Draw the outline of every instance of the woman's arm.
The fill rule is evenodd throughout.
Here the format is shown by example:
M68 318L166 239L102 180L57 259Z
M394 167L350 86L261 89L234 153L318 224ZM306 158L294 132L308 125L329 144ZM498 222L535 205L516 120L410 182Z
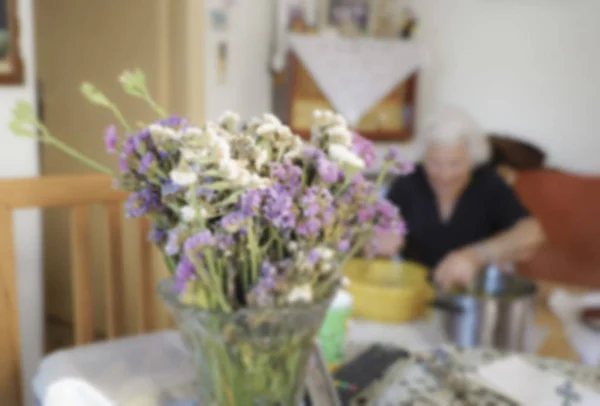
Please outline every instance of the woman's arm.
M488 265L495 264L514 263L527 260L533 256L540 245L544 242L545 236L539 223L534 217L525 217L509 229L490 238L455 251L446 256L436 268L434 276L437 283L444 289L448 289L454 286L468 286L480 270Z
M541 226L538 220L532 217L527 217L517 222L514 226L503 232L493 237L475 244L470 247L476 254L480 260L482 265L486 265L494 263L499 264L508 262L513 263L529 260L545 240L545 236Z

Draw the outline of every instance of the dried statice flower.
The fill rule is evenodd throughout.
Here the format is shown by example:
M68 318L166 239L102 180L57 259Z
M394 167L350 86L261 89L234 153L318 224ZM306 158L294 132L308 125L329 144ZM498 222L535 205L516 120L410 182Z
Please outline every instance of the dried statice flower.
M269 113L250 119L244 127L237 113L225 111L217 121L198 126L181 117L168 115L148 94L141 72L128 72L122 79L126 92L146 100L161 118L135 130L110 101L89 83L83 90L90 101L115 111L120 131L115 124L106 128L104 140L107 152L118 156L118 174L80 154L84 162L116 178L116 186L130 193L124 208L128 217L148 216L152 221L150 239L163 253L172 272L176 290L184 302L210 310L235 311L243 307L295 306L322 300L331 296L342 280L341 265L362 250L372 254L374 237L381 232L405 233L405 227L397 207L377 196L378 186L363 177L361 171L374 164L375 156L373 145L351 130L343 116L330 111L314 111L310 142L306 142L275 116ZM32 121L36 115L20 105L11 126L19 135L38 137L22 127L40 124ZM405 174L411 167L400 160L396 152L390 151L384 162L385 168ZM44 140L53 140L52 134L46 134Z

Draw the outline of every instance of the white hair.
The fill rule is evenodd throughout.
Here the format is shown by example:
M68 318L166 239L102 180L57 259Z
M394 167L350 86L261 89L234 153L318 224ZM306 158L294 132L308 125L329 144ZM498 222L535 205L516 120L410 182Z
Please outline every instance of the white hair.
M423 130L417 137L415 141L416 153L417 161L422 161L427 150L432 144L445 145L455 145L461 141L466 141L468 146L469 155L474 165L478 165L483 164L489 161L491 154L491 146L488 138L485 133L473 119L464 111L455 107L446 107L435 114L425 125Z

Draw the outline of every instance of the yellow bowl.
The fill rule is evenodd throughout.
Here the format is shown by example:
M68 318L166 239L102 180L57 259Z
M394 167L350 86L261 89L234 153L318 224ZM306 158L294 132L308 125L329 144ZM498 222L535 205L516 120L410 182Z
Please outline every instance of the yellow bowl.
M408 262L394 262L387 260L375 259L377 260L355 259L347 263L344 272L350 283L347 289L353 296L353 317L388 323L396 323L409 321L417 319L424 315L426 308L426 302L432 298L433 292L427 281L427 269L419 264Z

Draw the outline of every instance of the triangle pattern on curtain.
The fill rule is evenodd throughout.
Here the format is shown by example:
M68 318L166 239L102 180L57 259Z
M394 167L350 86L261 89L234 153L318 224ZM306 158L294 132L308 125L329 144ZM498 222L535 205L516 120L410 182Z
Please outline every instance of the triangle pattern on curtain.
M332 106L349 121L350 125L356 125L362 116L394 89L402 81L406 79L420 67L420 52L416 41L398 40L384 40L365 38L356 39L344 38L334 35L291 35L290 42L292 49L311 75Z

